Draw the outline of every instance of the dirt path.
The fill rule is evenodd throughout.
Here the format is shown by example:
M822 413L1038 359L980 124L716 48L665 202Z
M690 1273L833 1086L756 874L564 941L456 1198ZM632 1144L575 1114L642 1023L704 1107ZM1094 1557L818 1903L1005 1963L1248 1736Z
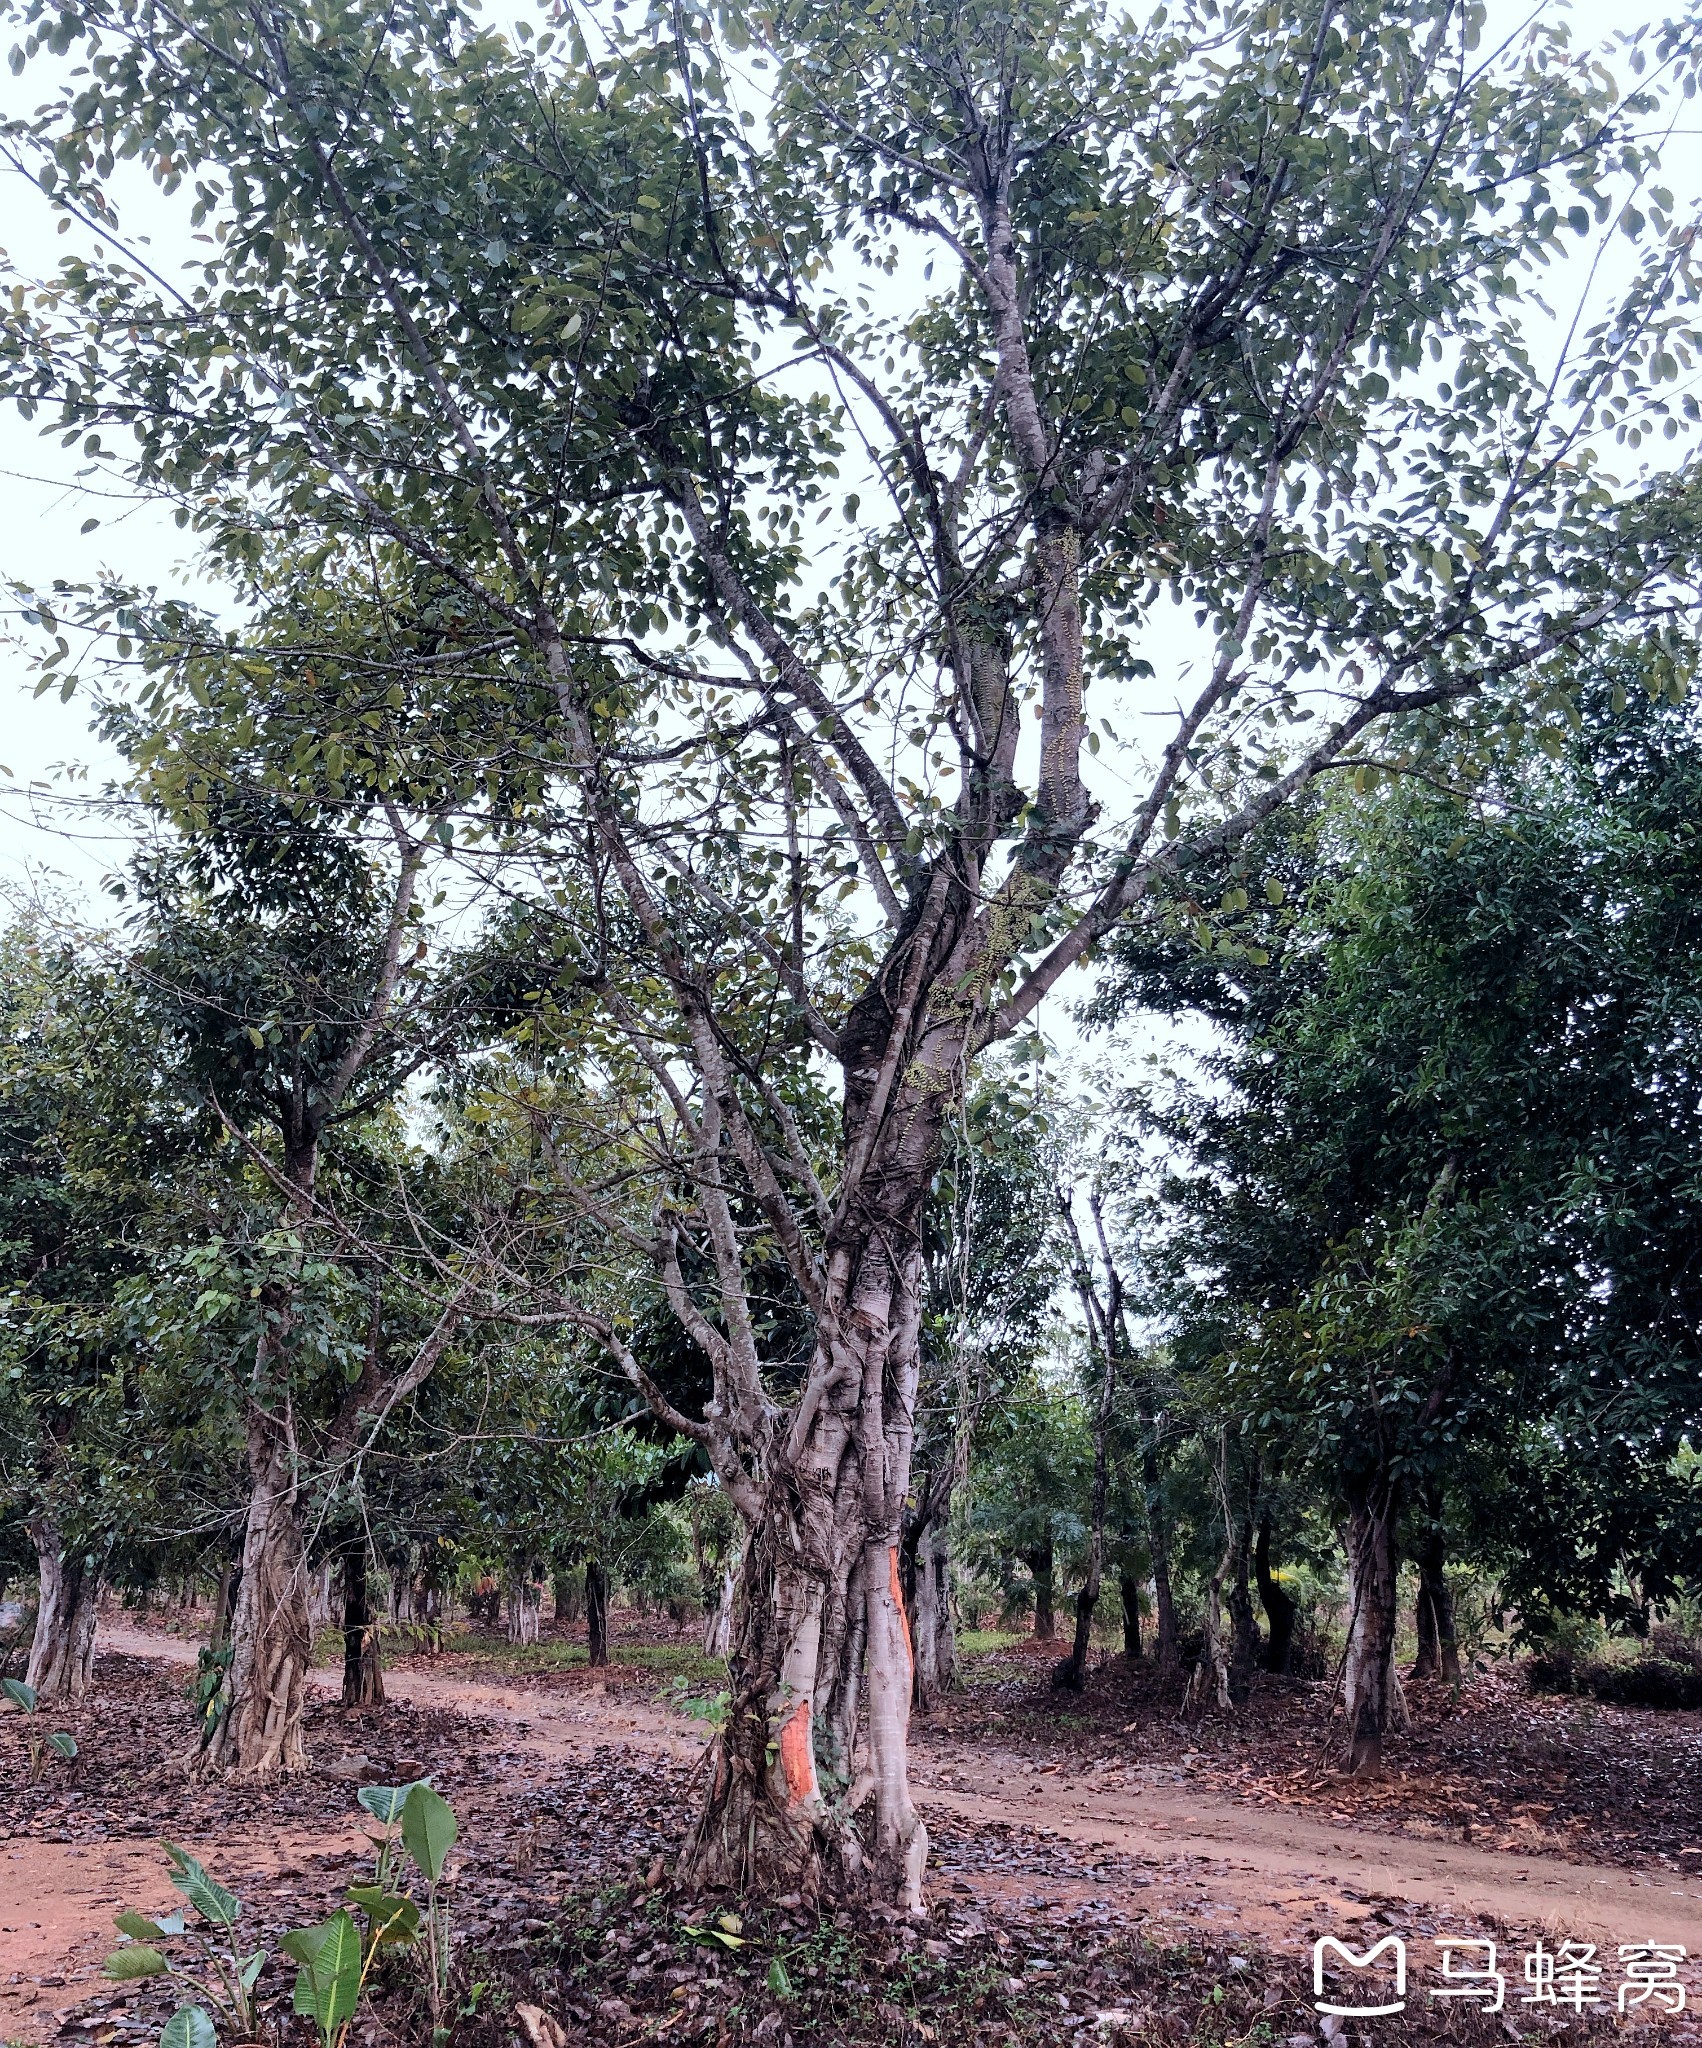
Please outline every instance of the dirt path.
M940 1757L930 1743L916 1775L923 1808L943 1807L974 1821L1013 1824L1160 1863L1186 1856L1228 1866L1228 1876L1201 1882L1257 1931L1292 1931L1298 1913L1326 1903L1350 1916L1369 1910L1363 1902L1340 1900L1341 1886L1450 1912L1560 1928L1586 1939L1676 1941L1702 1949L1702 1879L1508 1854L1461 1844L1424 1842L1172 1789L1118 1784L1123 1772L1044 1770L1018 1753L962 1745ZM390 1697L467 1710L510 1725L524 1744L552 1754L570 1754L613 1739L685 1759L698 1755L706 1736L669 1711L613 1695L506 1685L405 1669L385 1676ZM102 1646L114 1652L193 1664L197 1646L184 1640L103 1623ZM341 1682L335 1673L315 1673L316 1689L333 1695Z
M1123 1862L1101 1884L1102 1897L1135 1912L1176 1912L1288 1947L1398 1903L1418 1909L1442 1932L1482 1917L1565 1939L1680 1942L1693 1953L1702 1948L1702 1880L1380 1834L1363 1827L1248 1806L1172 1785L1147 1786L1129 1765L1043 1766L1015 1751L927 1734L918 1745L918 1800L945 1834L955 1820L1029 1841L1051 1837ZM0 2017L9 2033L20 2020L41 2021L76 1996L109 1939L112 1912L121 1904L166 1905L170 1897L153 1844L115 1841L78 1847L42 1842L0 1846ZM504 1729L517 1749L559 1761L614 1743L686 1761L701 1753L705 1732L670 1712L595 1685L506 1684L419 1668L386 1673L389 1698L473 1715ZM322 1830L298 1840L285 1830L222 1843L225 1867L273 1871L327 1841ZM196 1643L103 1621L101 1650L180 1666L194 1663ZM316 1692L335 1694L338 1674L315 1673Z

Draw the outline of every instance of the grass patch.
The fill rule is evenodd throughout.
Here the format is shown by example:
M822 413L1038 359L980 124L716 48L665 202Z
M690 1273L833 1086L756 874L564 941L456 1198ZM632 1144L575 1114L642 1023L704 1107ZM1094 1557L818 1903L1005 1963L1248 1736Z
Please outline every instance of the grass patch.
M1023 1632L988 1630L964 1630L959 1633L956 1640L959 1653L965 1656L981 1656L1004 1650L1025 1640Z

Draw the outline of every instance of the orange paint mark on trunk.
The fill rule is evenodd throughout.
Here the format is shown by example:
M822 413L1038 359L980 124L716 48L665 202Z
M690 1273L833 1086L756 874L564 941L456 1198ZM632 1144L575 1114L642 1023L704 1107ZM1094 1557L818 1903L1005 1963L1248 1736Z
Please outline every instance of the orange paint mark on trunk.
M889 1576L891 1597L900 1619L910 1674L914 1677L914 1656L911 1632L902 1594L899 1566L899 1554L896 1546L890 1546L889 1551Z
M800 1700L781 1728L779 1740L780 1757L790 1803L796 1805L811 1798L816 1790L813 1755L811 1701L806 1698Z

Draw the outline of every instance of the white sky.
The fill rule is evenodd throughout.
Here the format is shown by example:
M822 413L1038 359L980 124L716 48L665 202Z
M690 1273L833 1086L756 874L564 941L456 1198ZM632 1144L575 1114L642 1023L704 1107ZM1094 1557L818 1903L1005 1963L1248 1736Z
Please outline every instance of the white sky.
M83 701L61 704L57 690L36 700L23 658L16 646L0 642L0 789L25 792L0 795L0 902L41 888L96 909L100 876L123 863L127 842L104 821L90 819L59 799L98 789L117 765L87 730ZM5 410L0 415L0 579L48 585L56 576L79 582L107 567L141 583L182 590L195 588L184 539L165 508L95 495L77 479L78 455ZM31 183L1 168L0 234L14 263L27 272L48 272L63 248L50 207ZM1578 41L1590 41L1668 12L1665 8L1582 0L1569 11ZM1666 175L1683 211L1702 196L1702 154L1688 135L1669 151ZM0 83L0 114L26 111L40 94L40 80L28 72ZM1491 15L1510 27L1528 11L1493 0ZM171 233L164 201L159 203L161 241ZM86 535L80 529L90 517L101 520L98 529ZM1115 770L1104 754L1099 769Z

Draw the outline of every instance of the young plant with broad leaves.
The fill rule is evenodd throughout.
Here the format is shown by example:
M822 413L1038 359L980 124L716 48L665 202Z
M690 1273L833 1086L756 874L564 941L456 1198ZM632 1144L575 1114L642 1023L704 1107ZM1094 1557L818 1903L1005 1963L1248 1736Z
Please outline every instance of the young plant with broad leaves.
M106 1958L105 1975L124 1983L166 1975L187 1995L162 2034L161 2048L213 2048L217 2031L207 2008L211 2007L231 2039L250 2042L259 2034L255 1989L267 1959L264 1949L247 1950L236 1932L243 1912L240 1899L210 1876L200 1861L178 1846L165 1841L171 1883L198 1917L198 1924L189 1923L184 1909L157 1919L129 1909L114 1920L123 1943ZM188 1955L179 1961L167 1944L185 1943Z
M1491 682L1564 719L1556 652L1631 628L1685 672L1700 538L1690 470L1641 466L1647 436L1686 432L1672 387L1695 347L1693 246L1646 139L1694 70L1688 29L1626 50L1648 79L1627 95L1546 16L1486 50L1477 0L1184 4L1144 19L1067 0L656 8L631 32L578 14L507 39L450 6L15 0L21 65L50 52L76 69L7 139L77 235L57 275L23 279L0 352L0 389L146 491L173 497L247 607L246 626L187 630L129 590L43 597L53 672L136 657L168 722L152 768L188 801L222 772L210 730L270 720L302 765L370 793L409 777L456 792L439 830L529 906L517 997L604 1084L536 1104L541 1144L574 1165L553 1183L690 1338L703 1383L674 1398L645 1363L622 1288L571 1274L540 1310L591 1331L661 1419L701 1445L746 1525L728 1707L682 1874L775 1892L858 1879L917 1909L928 1845L907 1778L911 1663L899 1568L921 1358L924 1208L951 1117L984 1050L1020 1035L1160 880L1220 861L1319 775L1410 768ZM1629 284L1534 346L1522 310L1571 248L1623 233ZM369 622L322 665L304 627L277 659L275 561L310 561ZM211 231L180 281L128 236L124 188L143 169ZM830 1795L816 1760L861 1726L864 1769ZM382 734L417 710L430 773Z
M31 1784L39 1782L49 1754L57 1755L66 1762L74 1761L79 1752L75 1739L66 1731L39 1732L36 1725L39 1709L39 1700L36 1690L24 1681L9 1677L0 1680L0 1691L25 1718L25 1742L29 1760L28 1777Z

